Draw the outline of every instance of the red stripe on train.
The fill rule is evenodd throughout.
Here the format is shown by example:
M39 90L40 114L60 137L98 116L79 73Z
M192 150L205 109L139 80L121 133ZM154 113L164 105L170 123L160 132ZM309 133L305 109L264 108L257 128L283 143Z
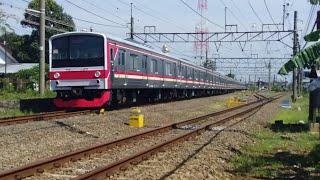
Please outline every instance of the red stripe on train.
M100 71L101 75L97 78L106 78L107 76L107 72L109 71L101 70L89 70L87 71L54 71L50 72L50 80L57 80L54 78L54 74L59 73L60 75L60 77L56 79L59 80L64 80L81 79L93 79L98 77L95 77L95 73L98 71Z

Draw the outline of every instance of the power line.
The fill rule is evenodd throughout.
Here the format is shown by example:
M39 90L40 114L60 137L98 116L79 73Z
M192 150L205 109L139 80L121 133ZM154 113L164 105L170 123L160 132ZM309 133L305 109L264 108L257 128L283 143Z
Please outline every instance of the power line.
M264 0L264 4L266 8L270 18L271 18L272 21L274 25L276 25L277 30L279 30L279 29L274 20L272 14L271 14L267 4L266 1L267 0Z
M57 28L49 26L46 25L45 28L54 30L60 32L69 32L69 31L62 29ZM37 22L32 21L28 20L21 20L24 22L34 25L38 26L41 25Z
M105 12L106 12L110 11L106 9L98 6L91 2L87 0L79 0L82 1L91 5L92 6ZM119 16L115 14L109 12L108 14L117 18L120 19L126 23L128 21Z
M45 19L51 22L65 26L69 27L74 28L75 26L62 21L61 21L54 19L51 18L46 16ZM40 15L35 13L27 12L24 13L31 15L32 16L34 16L40 18Z
M99 23L87 20L82 19L72 16L72 18L78 21L80 21L92 24L103 26L107 27L120 28L125 28L127 27L119 26L111 25Z
M27 3L31 3L31 1L23 0L22 1Z
M194 9L183 0L180 0L181 2L191 10L197 14L201 17L205 19L212 24L221 28L222 29L224 29L224 27L218 24L211 21L211 20L204 16Z
M100 23L95 22L83 19L77 17L71 16L74 20L80 21L88 23L102 26L116 28L127 28L122 26L111 25ZM74 28L75 25L69 24L66 22L65 22L51 18L52 17L45 16L46 20L51 22L65 26ZM0 5L6 5L12 8L15 8L21 10L25 13L39 18L41 16L37 13L25 12L26 9L19 7L17 7L11 4L5 3L0 2Z
M104 17L97 14L82 7L68 0L65 0L65 1L74 6L88 13L96 16L107 21L117 24L121 26L126 27L125 25L119 23Z
M184 28L182 28L178 26L174 23L172 23L165 19L161 17L158 17L145 11L141 9L135 5L134 4L134 8L140 12L151 17L155 19L166 23L173 24L178 28L184 30L186 29ZM118 0L119 2L129 7L131 6L125 2L121 1L123 0ZM140 4L142 3L137 3Z
M259 17L257 13L254 9L250 1L251 0L248 0L249 5L251 8L253 12L258 19L261 23L262 24L264 24L260 17Z
M234 18L238 21L239 21L242 26L247 30L246 26L242 23L242 22L233 12L223 1L224 0L220 0L220 1L229 11Z
M162 17L161 15L160 17L158 18L164 22L175 25L178 29L180 29L184 31L186 30L186 27L180 26L171 19ZM160 11L157 11L153 9L152 9L149 7L135 0L131 0L134 1L136 3L141 5L144 9L148 9L152 12L154 13L155 12L159 14L162 14L158 12Z

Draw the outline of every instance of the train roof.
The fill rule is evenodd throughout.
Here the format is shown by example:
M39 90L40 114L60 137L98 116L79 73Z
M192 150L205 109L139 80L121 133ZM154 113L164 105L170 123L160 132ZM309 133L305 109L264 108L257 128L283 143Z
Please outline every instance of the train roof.
M100 35L108 39L109 39L122 43L127 44L132 46L150 51L154 53L156 53L166 57L179 60L183 62L204 70L208 70L212 73L218 75L223 78L232 81L241 83L231 78L221 74L215 71L211 71L211 70L204 67L198 65L186 59L166 53L164 53L158 50L151 48L139 43L123 39L110 35L106 35L102 33L94 32L82 32L78 31L76 32L68 32L55 35L51 37L50 36L50 41L55 38L66 36L71 34L82 35L88 34L93 35Z

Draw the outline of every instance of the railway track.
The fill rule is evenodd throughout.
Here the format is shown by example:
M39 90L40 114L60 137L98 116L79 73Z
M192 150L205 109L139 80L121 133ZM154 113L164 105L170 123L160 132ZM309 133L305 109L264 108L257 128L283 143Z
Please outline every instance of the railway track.
M84 110L82 111L75 111L69 112L63 111L59 111L44 113L37 114L24 116L11 117L5 118L1 118L0 121L0 126L12 125L17 124L25 123L35 121L43 121L55 119L60 118L72 117L75 116L89 114L93 112L92 110Z
M143 160L166 147L200 133L213 126L217 126L237 117L242 116L259 108L265 104L279 97L275 97L267 99L260 100L222 111L191 119L152 130L125 138L109 142L99 144L86 148L80 149L76 151L48 158L20 167L8 170L0 173L0 179L21 179L30 176L41 176L37 179L49 178L42 172L46 172L49 170L61 172L70 171L69 165L79 166L78 161L92 161L89 159L93 157L99 159L99 157L104 155L110 158L111 151L117 151L121 152L121 148L129 149L127 147L142 147L142 150L136 150L133 155L131 155L123 159L116 158L116 157L106 162L107 166L103 166L97 169L93 168L90 172L84 171L69 175L60 175L64 177L80 179L93 179L105 177L120 169L124 169L131 164L135 164ZM196 123L198 123L195 129L180 132L179 129L185 129L189 126ZM142 140L148 142L152 142L151 144L143 145ZM175 131L174 135L166 133ZM64 166L68 166L66 171ZM213 117L215 121L211 122ZM152 141L160 141L156 143ZM168 142L167 139L171 139Z

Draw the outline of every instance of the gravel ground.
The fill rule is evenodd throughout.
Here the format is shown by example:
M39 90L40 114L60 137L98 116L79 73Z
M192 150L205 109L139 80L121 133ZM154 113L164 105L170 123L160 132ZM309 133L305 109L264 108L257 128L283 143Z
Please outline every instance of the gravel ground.
M146 161L142 162L138 166L133 166L127 170L114 175L107 179L238 179L230 173L232 170L228 162L231 157L240 151L241 147L254 142L250 136L253 131L258 131L265 126L268 121L275 116L280 100L279 100L265 106L254 115L246 120L227 129L217 135L217 131L208 131L192 140L179 144L164 152L158 154Z
M114 140L158 127L164 125L209 113L225 108L224 104L227 99L235 95L224 95L212 97L195 99L168 103L146 106L141 108L142 112L145 116L145 128L137 129L125 125L128 121L128 117L130 113L130 109L124 109L107 112L103 115L97 115L93 114L84 116L75 117L53 121L33 122L25 124L21 124L10 126L0 127L0 144L1 154L0 159L1 165L0 170L5 170L10 168L27 164L38 159L68 152L79 148L88 146L96 143Z
M82 159L73 163L69 163L69 164L62 168L57 169L41 174L38 176L34 176L26 179L66 179L73 178L84 173L107 164L110 164L122 158L127 157L146 149L161 143L165 142L165 141L189 132L188 127L187 129L181 128L183 129L178 129L164 133L159 134L156 136L152 136L149 138L145 138L141 140L124 145L126 146L121 146L99 154L95 154L87 158ZM209 123L206 121L201 121L201 122L194 124L193 127L200 127ZM224 117L224 115L222 115L210 120L216 121Z

